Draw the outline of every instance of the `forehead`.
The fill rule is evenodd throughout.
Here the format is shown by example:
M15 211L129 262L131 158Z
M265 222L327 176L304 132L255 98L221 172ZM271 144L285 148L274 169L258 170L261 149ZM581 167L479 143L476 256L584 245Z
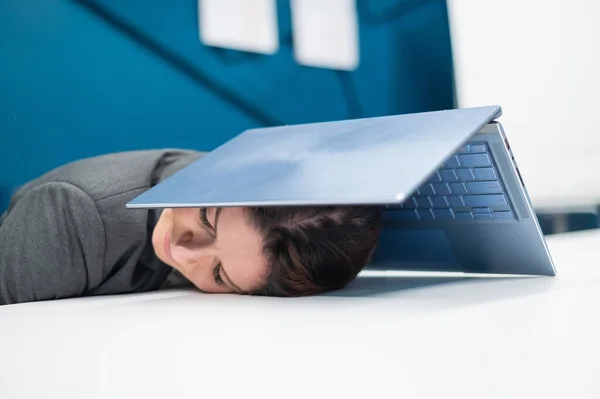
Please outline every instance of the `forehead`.
M262 284L267 273L267 263L263 251L263 240L261 236L248 220L246 210L239 207L226 207L215 211L217 236L216 245L220 262L228 277L239 287L246 292Z

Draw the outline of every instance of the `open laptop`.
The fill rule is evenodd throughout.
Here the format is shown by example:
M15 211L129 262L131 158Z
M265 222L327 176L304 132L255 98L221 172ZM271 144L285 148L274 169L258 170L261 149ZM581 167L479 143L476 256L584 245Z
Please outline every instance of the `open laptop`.
M502 114L499 106L481 107L247 130L126 204L131 208L231 206L379 205L384 207L384 226L378 247L369 268L393 270L437 271L503 274L555 275L555 269L531 203L501 124L495 120Z

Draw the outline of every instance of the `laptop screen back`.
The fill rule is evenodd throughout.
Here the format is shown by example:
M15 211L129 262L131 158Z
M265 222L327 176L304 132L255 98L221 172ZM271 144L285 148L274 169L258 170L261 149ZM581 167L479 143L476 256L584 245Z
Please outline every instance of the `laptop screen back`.
M500 106L483 107L300 125L248 130L167 179L130 202L127 207L275 206L296 205L331 205L386 204L400 202L409 195L452 153L473 134L500 114Z

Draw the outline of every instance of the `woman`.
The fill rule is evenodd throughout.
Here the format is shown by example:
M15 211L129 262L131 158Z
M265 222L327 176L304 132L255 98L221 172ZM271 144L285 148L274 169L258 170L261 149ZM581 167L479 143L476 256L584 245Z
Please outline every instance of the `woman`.
M367 262L376 245L381 222L381 210L377 207L324 207L168 209L160 210L125 209L126 203L170 175L200 158L201 152L174 150L118 152L77 161L58 168L23 186L12 199L8 210L0 219L0 304L83 296L139 292L190 284L205 292L284 296L308 295L341 288L354 279Z

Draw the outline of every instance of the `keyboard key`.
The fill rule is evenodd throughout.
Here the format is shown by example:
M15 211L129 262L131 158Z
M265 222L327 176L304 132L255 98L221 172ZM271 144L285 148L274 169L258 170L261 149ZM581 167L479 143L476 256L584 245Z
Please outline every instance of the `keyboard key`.
M427 197L417 197L416 199L417 207L420 209L424 209L431 208L432 206L430 199Z
M486 152L486 148L485 145L481 144L473 144L469 146L469 148L471 153L481 153Z
M466 195L462 197L466 205L470 207L481 207L498 206L507 205L507 201L505 196L501 194L495 194L493 195Z
M461 146L457 151L458 155L459 154L469 153L469 149L468 145L463 145L465 146Z
M501 193L502 190L498 181L486 181L482 182L477 181L477 182L466 182L467 189L470 194L492 194Z
M386 221L401 221L414 220L418 220L418 215L416 210L398 209L400 210L390 210L385 212L384 217Z
M418 191L420 195L425 196L427 196L434 195L435 191L434 193L433 187L429 184L426 184L421 187L420 187Z
M455 212L454 214L456 219L459 220L469 220L473 219L473 214L470 212Z
M465 194L467 193L467 189L464 183L450 183L450 187L451 191L452 194L461 195Z
M493 180L497 179L497 177L494 168L490 167L486 168L475 168L473 171L476 180Z
M448 202L447 201L444 197L431 197L430 199L434 208L448 208L449 206Z
M427 180L432 183L441 182L441 178L439 172L437 171L436 172L435 171L431 177Z
M493 214L493 217L497 219L512 219L513 217L513 216L512 212L508 211L502 211L498 212L494 212Z
M434 219L434 215L431 210L418 210L418 215L421 220L432 220Z
M491 161L488 154L483 153L481 154L467 154L459 155L460 162L462 166L470 167L487 166L491 166Z
M473 213L491 213L490 209L486 207L482 208L474 208L472 209Z
M436 195L448 195L451 193L450 188L447 183L436 183L432 185L435 191Z
M492 219L492 215L491 214L481 213L475 213L473 214L475 219Z
M458 160L457 156L452 156L446 160L443 164L443 167L452 169L460 166L459 160Z
M416 209L417 205L416 206L416 201L414 197L411 197L402 204L404 209Z
M459 180L464 181L476 180L472 170L471 169L467 169L461 168L457 170L458 174Z
M454 217L452 210L448 209L434 209L433 211L436 219L449 220L453 219Z
M458 180L456 174L454 170L440 170L442 181L447 182L453 182Z
M449 196L451 197L446 197L450 207L454 208L459 207L464 207L465 205L464 201L463 201L462 197L458 196Z

